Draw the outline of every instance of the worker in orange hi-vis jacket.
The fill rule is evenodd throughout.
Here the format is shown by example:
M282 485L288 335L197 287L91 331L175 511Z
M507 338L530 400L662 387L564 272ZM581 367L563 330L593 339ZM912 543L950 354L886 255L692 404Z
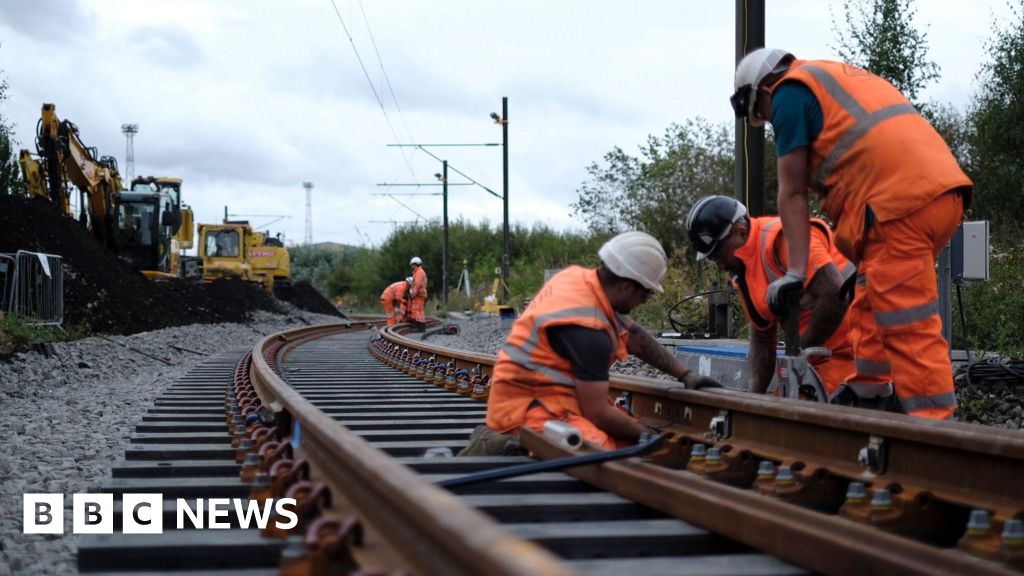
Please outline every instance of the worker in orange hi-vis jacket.
M920 418L952 419L956 405L951 364L939 314L935 260L960 223L972 197L972 184L940 135L897 88L880 77L850 64L823 60L800 60L782 49L760 48L745 56L736 69L732 104L736 115L755 128L771 122L775 134L778 162L778 206L789 256L786 273L768 286L768 303L777 308L789 292L800 291L807 277L810 230L808 195L813 192L835 226L834 240L841 253L856 265L859 273L844 285L856 291L849 313L856 371L847 381L837 400L859 407L894 409Z
M423 331L425 323L425 305L427 298L427 286L428 282L426 273L422 265L422 260L418 257L413 257L410 261L410 265L412 269L412 285L410 291L410 297L409 320L417 331Z
M407 321L408 307L408 297L413 278L409 277L404 280L392 283L381 294L380 300L387 317L388 326Z
M664 289L660 282L667 270L666 254L658 241L646 233L636 231L619 234L603 245L598 254L601 264L596 270L572 265L548 280L516 321L494 367L487 409L487 426L496 433L517 434L524 427L540 433L548 421L557 420L577 427L585 440L605 448L616 448L636 442L642 433L651 431L646 425L612 405L609 399L609 368L615 361L624 361L631 354L678 379L688 390L720 386L716 381L689 369L627 314Z
M776 368L776 347L778 327L785 323L785 315L770 309L766 296L769 284L784 274L788 264L785 236L778 216L750 217L744 204L733 198L714 195L704 197L694 204L686 220L686 227L691 244L697 253L697 260L707 260L728 274L730 284L736 289L750 327L748 392L766 393ZM834 245L831 231L824 221L812 218L808 269L809 273L800 302L799 329L801 348L824 347L831 351L831 356L815 356L808 358L821 380L830 399L855 371L847 304L839 295L841 285L856 273L856 268Z

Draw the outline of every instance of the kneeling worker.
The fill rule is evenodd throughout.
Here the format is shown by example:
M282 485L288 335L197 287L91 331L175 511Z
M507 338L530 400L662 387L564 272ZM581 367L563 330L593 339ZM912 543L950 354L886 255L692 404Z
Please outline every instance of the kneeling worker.
M390 326L398 323L407 321L408 307L407 303L409 294L413 281L412 276L405 279L391 284L381 293L380 300L387 317L387 324Z
M750 373L747 386L750 392L765 393L772 379L776 363L776 347L778 328L785 320L785 316L772 310L767 300L768 284L785 274L788 264L787 248L780 217L749 217L743 204L732 198L721 196L709 196L697 201L686 219L687 233L699 260L707 259L729 275L729 281L738 293L751 328L749 353ZM840 286L856 272L855 266L840 253L834 244L829 227L821 220L811 219L808 275L800 305L800 348L825 347L832 351L831 357L811 357L809 361L821 379L827 394L832 397L855 371L853 352L849 334L851 327L846 315L847 303L840 295Z
M664 292L660 282L667 269L665 251L655 238L643 232L627 232L612 238L599 251L601 266L596 270L573 266L558 273L544 285L514 325L494 368L487 412L487 426L496 432L514 434L523 426L540 433L546 421L554 419L564 421L578 428L587 441L612 449L635 441L649 428L609 403L609 366L633 354L653 366L676 377L690 389L719 385L713 380L689 370L626 314L649 299L652 294Z

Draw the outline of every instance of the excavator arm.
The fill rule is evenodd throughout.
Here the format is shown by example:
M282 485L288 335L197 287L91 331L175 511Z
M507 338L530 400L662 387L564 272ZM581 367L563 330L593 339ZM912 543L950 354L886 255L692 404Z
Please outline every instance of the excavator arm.
M86 196L89 225L92 232L103 244L113 248L116 244L114 232L114 209L115 199L122 189L115 158L107 156L99 158L96 149L88 147L81 141L77 126L68 120L61 120L57 117L54 104L43 104L37 135L36 144L40 160L36 161L27 150L22 150L19 159L27 179L30 195L47 195L59 209L69 216L73 216L70 206L70 194L67 184L70 180Z

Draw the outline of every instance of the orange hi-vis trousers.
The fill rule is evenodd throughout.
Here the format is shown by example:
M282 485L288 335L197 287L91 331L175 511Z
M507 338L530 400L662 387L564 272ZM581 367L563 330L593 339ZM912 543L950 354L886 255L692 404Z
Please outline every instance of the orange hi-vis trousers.
M404 305L400 304L396 306L396 301L391 299L382 299L380 301L384 309L385 314L387 318L387 325L391 326L403 321L405 312Z
M951 364L939 314L935 259L955 232L963 216L963 199L959 193L948 193L937 197L929 203L902 219L874 223L869 230L858 270L863 277L850 310L851 338L854 348L855 374L847 380L847 385L860 396L867 398L888 394L889 374L902 410L909 415L933 419L952 418L956 405Z

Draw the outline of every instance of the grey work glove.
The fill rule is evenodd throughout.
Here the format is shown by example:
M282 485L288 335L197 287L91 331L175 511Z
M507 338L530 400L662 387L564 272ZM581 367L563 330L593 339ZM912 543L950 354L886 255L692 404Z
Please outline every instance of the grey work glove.
M768 286L767 295L767 301L772 312L780 316L784 315L786 311L786 297L793 293L799 293L803 288L804 281L806 276L795 272L791 270L787 270L786 274L782 277L774 281Z
M690 370L683 375L679 380L684 383L686 388L692 390L698 390L704 388L722 388L722 385L712 378L700 374L694 370Z

